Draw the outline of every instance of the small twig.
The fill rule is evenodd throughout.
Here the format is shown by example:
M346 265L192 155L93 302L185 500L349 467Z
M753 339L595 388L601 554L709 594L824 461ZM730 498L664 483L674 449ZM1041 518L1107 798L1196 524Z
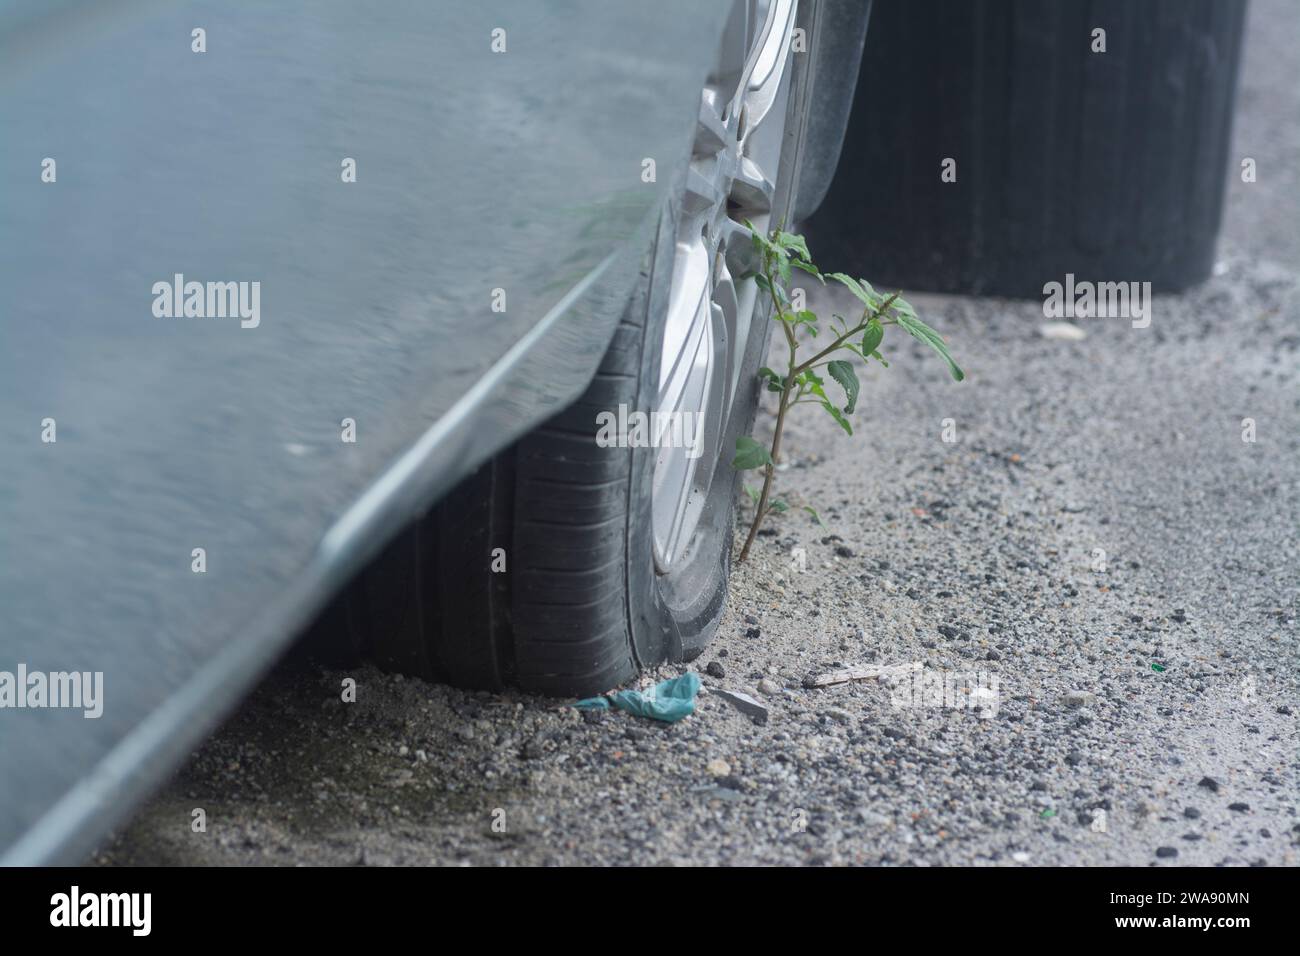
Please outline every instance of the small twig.
M868 680L901 675L921 670L923 666L920 661L907 664L878 666L870 665L843 668L816 674L810 674L803 679L802 686L806 688L815 688L855 681Z

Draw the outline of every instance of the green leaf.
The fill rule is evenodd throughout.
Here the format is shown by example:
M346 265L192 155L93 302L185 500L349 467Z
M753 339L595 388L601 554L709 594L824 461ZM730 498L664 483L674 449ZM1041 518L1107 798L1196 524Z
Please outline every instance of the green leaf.
M864 356L870 355L875 352L883 340L884 328L878 320L873 317L868 324L861 343L861 351Z
M828 374L844 389L847 401L844 407L844 413L849 415L853 412L859 392L859 383L851 362L840 360L835 360L828 363L827 368Z
M821 403L822 407L833 417L846 432L850 436L853 434L851 425L838 408L837 408L827 400Z
M767 511L772 512L774 511L779 514L785 513L788 509L788 505L783 499L777 499L769 503Z
M744 224L750 230L752 243L757 251L762 254L768 254L774 251L772 244L764 233L758 229L747 219L744 219Z
M759 370L759 376L765 383L768 391L779 393L784 389L784 379L777 373L769 367L764 367Z
M741 435L736 440L736 454L732 462L732 467L738 470L748 470L763 467L773 462L767 448L749 436Z
M828 273L827 275L849 288L858 299L863 302L869 312L879 311L886 299L872 287L870 283L863 279L855 279L843 273Z
M783 283L788 285L791 280L791 266L788 254L784 249L778 249L775 260L778 273Z
M744 491L754 504L757 505L761 497L759 491L749 486L744 486Z
M822 387L825 382L811 369L807 369L795 380L800 384L805 386L814 394L825 400L827 397Z
M795 267L818 278L820 282L824 285L825 281L823 276L819 269L812 263L795 260L791 263Z
M845 286L870 309L876 309L880 302L880 297L868 284L865 288L859 281L843 273L826 273L827 277L836 280Z
M964 372L953 359L945 343L938 333L912 314L900 313L897 317L898 324L904 328L913 336L931 347L944 359L954 380L959 382L963 380L965 376Z
M776 235L776 240L783 248L796 253L803 262L811 264L811 256L803 236L779 230Z
M809 369L800 374L796 381L803 386L810 392L822 400L820 404L840 425L848 434L853 435L851 426L840 410L831 403L823 388L824 382L813 370Z
M811 515L818 525L827 530L827 526L815 509L810 506L804 506L802 510L806 511Z
M795 325L802 324L807 324L813 336L816 337L819 331L817 323L818 319L817 314L805 309L789 316L788 321L792 321Z
M896 296L891 304L891 310L915 318L916 313L913 307L905 300L900 296Z

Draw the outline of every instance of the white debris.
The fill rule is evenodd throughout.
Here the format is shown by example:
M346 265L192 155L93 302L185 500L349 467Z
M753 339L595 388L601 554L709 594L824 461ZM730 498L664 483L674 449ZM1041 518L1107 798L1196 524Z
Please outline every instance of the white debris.
M1087 337L1087 333L1076 325L1066 322L1049 322L1041 324L1038 330L1040 335L1050 340L1069 341L1081 341Z

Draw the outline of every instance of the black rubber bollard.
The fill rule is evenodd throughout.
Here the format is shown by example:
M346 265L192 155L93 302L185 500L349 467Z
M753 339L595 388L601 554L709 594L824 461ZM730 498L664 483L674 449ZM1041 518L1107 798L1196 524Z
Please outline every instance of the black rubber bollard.
M1050 0L875 0L845 147L828 197L804 228L818 261L836 264L885 288L1040 298L1044 284L1069 274L1092 281L1151 281L1154 291L1175 291L1206 278L1212 267L1229 162L1228 152L1246 0L1094 0L1085 3Z

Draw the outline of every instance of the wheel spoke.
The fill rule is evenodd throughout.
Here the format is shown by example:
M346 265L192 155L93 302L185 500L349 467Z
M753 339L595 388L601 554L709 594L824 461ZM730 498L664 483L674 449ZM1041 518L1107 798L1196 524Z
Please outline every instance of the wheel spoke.
M690 339L700 333L696 328L700 320L701 305L708 293L709 264L707 251L701 241L691 245L679 244L676 250L664 337L659 386L661 407L668 392L669 383L685 373L685 357L688 353Z
M749 332L750 316L742 316L736 287L725 257L720 253L716 260L712 299L718 314L717 319L725 330L725 367L724 381L726 385L724 408L729 408L734 398L742 356Z
M742 211L751 215L771 212L775 191L774 184L765 171L750 157L741 157L731 189L731 199Z
M686 515L690 507L695 486L697 466L704 456L691 457L686 448L669 444L673 458L681 464L674 470L680 475L679 484L675 489L676 503L667 535L666 556L669 560L677 556ZM699 393L694 404L699 407L700 419L704 419L707 411L709 366L713 344L711 335L704 334L699 337L691 361L693 367L706 369L706 374L702 381L699 377L692 383ZM673 411L682 412L679 405ZM697 419L696 428L702 423ZM704 441L703 434L697 440Z
M738 94L748 73L753 16L751 2L736 2L733 7L724 31L717 65L708 77L707 88L720 92L723 98L718 104L724 117L728 120L734 119L736 112L735 107Z
M716 207L726 197L712 172L712 167L716 165L716 160L708 159L694 160L687 169L682 205L682 210L686 216L695 217Z
M797 5L795 0L769 0L759 42L746 66L744 98L745 110L745 125L749 131L759 126L775 102L788 60Z
M706 88L702 93L693 151L695 156L712 156L723 150L733 138L722 115L725 103L720 104L717 92Z
M714 230L725 255L726 265L730 276L741 276L757 271L762 262L754 248L750 230L745 226L729 217L723 217Z

